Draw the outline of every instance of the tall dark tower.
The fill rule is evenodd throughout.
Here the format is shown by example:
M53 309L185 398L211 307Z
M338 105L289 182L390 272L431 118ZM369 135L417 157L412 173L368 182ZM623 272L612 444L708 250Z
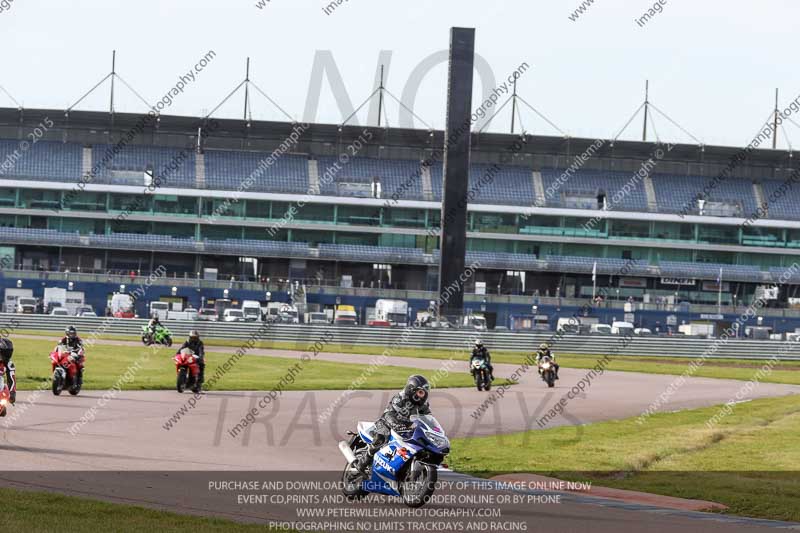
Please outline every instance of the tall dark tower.
M467 196L469 183L470 152L475 30L471 28L451 28L448 81L448 90L444 158L444 175L441 220L441 255L439 269L439 293L441 305L440 312L445 315L459 315L463 313L463 283L460 277L464 272L465 266L467 216Z

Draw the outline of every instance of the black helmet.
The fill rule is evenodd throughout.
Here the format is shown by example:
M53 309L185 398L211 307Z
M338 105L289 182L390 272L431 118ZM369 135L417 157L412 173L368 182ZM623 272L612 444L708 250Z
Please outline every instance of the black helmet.
M199 334L197 330L191 330L189 333L189 339L191 340L195 339L199 339Z
M65 328L65 333L66 337L72 339L76 337L77 336L77 332L75 327L73 326L67 326L69 327Z
M9 339L4 337L0 337L0 360L7 364L9 360L10 360L14 350L12 341Z
M418 375L413 375L408 378L408 380L403 392L406 398L407 398L417 405L422 405L427 401L430 390L430 385L428 381L424 376Z

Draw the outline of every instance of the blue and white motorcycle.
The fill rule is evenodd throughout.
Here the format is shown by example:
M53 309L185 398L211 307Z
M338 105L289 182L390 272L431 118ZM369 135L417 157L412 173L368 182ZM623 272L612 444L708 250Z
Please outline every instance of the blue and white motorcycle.
M392 431L389 441L376 454L366 474L360 471L356 467L368 444L372 441L374 424L370 422L359 422L357 433L348 432L352 437L349 443L343 440L339 444L339 449L348 461L343 473L343 493L350 499L357 499L365 496L369 493L375 493L401 497L405 505L414 508L420 507L428 502L435 489L439 467L450 450L450 442L438 421L431 415L411 416L411 423L407 430L398 432Z

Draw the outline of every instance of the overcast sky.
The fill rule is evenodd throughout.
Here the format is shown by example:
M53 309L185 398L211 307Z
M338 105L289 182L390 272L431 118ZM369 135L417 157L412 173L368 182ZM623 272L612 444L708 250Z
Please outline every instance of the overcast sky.
M651 101L706 144L746 145L772 110L775 88L780 88L783 107L800 95L796 29L800 4L786 0L667 0L661 12L641 27L635 21L654 3L640 0L596 0L573 22L569 17L581 1L463 0L347 0L329 14L322 11L330 0L269 0L262 10L256 7L257 0L91 0L75 1L15 0L0 13L1 85L25 107L67 108L110 70L111 50L117 49L119 74L153 104L210 49L217 55L164 113L196 116L212 110L244 77L245 57L252 57L252 80L297 119L340 124L344 117L326 77L315 118L306 114L312 67L323 50L332 53L353 107L361 103L373 90L380 51L390 58L386 87L401 98L412 71L426 58L447 48L450 26L476 27L476 52L489 63L498 85L524 61L532 67L519 80L518 93L572 137L613 138L643 99L644 81L650 79ZM446 64L439 64L425 76L414 102L407 102L427 124L440 129L444 122ZM522 109L522 122L528 133L558 134L530 110ZM283 116L258 94L253 96L253 118L277 120ZM657 115L654 122L661 139L687 142L691 139ZM138 112L145 107L123 87L119 87L116 110ZM79 109L108 110L108 91L106 86L80 104ZM238 94L215 114L220 117L242 117L243 95ZM510 105L487 130L509 131ZM399 125L399 107L392 102L387 106L389 125ZM641 136L641 116L622 137L632 139ZM800 128L787 122L789 140L800 146ZM483 91L476 76L475 108ZM0 93L0 106L14 106L6 96ZM364 125L368 117L366 108L355 121ZM782 131L779 146L788 147Z

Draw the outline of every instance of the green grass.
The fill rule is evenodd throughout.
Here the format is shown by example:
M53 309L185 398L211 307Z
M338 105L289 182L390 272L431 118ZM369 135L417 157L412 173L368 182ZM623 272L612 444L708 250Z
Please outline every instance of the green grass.
M115 346L97 344L87 349L85 389L101 390L110 388L119 382L123 390L157 390L172 389L175 385L175 367L172 358L176 348L158 348ZM400 389L412 373L422 373L429 376L437 372L404 367L380 366L368 372L369 365L349 364L313 360L304 366L285 390L345 390L361 375L368 376L358 389ZM269 390L286 376L288 369L298 362L296 358L253 356L245 355L214 385L216 390ZM14 358L16 364L19 390L36 389L52 375L49 354L54 344L52 341L16 338ZM453 372L436 380L435 385L440 388L453 387L471 387L473 383L468 372ZM230 358L232 354L208 352L206 356L206 377L213 376L216 368ZM120 377L129 370L134 379L120 381Z
M687 498L715 501L729 506L731 513L755 517L795 521L800 520L800 396L764 399L736 405L733 412L712 428L706 427L706 421L719 412L720 406L654 415L642 425L635 418L591 424L580 427L562 427L509 435L453 440L449 464L455 470L484 476L512 472L531 472L573 480L592 480L593 484Z
M50 493L21 491L2 488L0 492L0 501L7 502L2 511L2 522L4 530L31 533L92 533L110 531L118 532L167 531L171 533L194 533L198 532L241 533L272 531L279 530L263 525L248 525L220 519L188 516L141 507L104 502Z
M676 375L683 374L693 359L679 358L636 356L614 356L606 367L607 370ZM702 367L692 374L695 377L748 380L773 354L762 354L763 360L707 359ZM463 350L408 347L401 347L391 350L390 356L446 360L454 357L469 360L469 346L465 345ZM763 377L762 381L767 382L800 385L800 361L781 361L775 365L773 372ZM559 363L566 368L588 369L595 366L602 355L581 355L560 353L556 348ZM354 345L326 344L321 351L328 353L345 353L363 355L380 355L386 347ZM305 351L309 351L309 343L299 343L268 341L260 341L255 344L255 348ZM520 364L527 352L492 351L493 363ZM205 338L206 346L240 347L244 340ZM135 337L116 335L103 335L100 339L115 340L140 341ZM40 331L19 331L20 334L47 335Z

